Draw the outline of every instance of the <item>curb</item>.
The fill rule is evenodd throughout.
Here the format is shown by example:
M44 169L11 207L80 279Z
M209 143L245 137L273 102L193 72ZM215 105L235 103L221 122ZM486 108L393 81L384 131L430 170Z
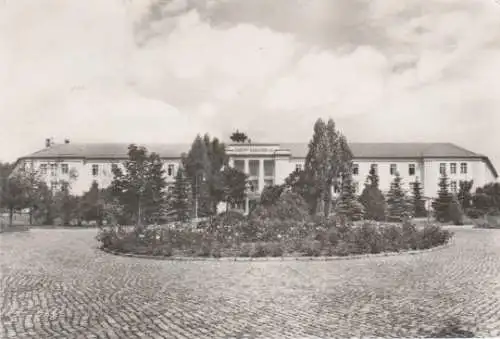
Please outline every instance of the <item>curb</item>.
M423 254L440 250L450 247L455 244L454 243L453 239L446 243L432 248L421 250L413 250L397 252L389 252L373 254L366 254L346 256L312 257L222 257L218 258L210 257L185 257L163 256L144 255L129 253L123 253L102 248L97 248L100 250L108 254L125 257L154 260L171 261L221 261L248 262L253 261L258 262L271 261L275 262L284 261L331 261L346 260L363 259L400 256L405 255L412 255Z

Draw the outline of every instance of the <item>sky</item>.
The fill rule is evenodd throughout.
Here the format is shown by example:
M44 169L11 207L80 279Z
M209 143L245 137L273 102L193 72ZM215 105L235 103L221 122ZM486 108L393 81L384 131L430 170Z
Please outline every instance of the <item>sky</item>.
M125 142L148 143L191 142L197 133L208 133L225 140L236 129L246 132L254 142L307 142L311 138L314 121L318 118L332 118L350 142L452 142L489 157L500 171L500 0L166 0L1 0L0 5L0 127L0 161L10 161L43 148L45 137L60 142L67 138L74 142Z

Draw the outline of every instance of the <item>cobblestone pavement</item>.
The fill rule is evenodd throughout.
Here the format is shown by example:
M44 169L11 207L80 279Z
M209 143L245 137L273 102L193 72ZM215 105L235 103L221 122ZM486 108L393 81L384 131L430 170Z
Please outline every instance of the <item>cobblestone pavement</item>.
M500 336L500 231L468 229L456 229L454 244L444 249L422 254L321 262L261 262L161 261L114 256L95 249L95 230L33 230L29 232L0 235L1 297L2 336L8 338L273 338L380 337L410 337L431 335L453 320L480 336Z

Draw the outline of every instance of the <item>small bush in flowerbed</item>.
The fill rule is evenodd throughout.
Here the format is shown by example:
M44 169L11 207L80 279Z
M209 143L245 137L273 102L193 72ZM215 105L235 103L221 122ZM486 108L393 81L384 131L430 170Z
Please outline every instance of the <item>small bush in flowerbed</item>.
M217 257L233 256L246 257L315 256L343 256L357 254L373 254L385 252L396 252L408 250L425 249L444 244L450 239L452 233L435 225L427 225L420 229L408 222L399 225L368 222L357 225L346 223L338 223L332 219L320 219L312 221L302 221L253 218L230 225L222 220L200 223L196 229L188 225L177 225L170 227L152 227L137 231L126 231L122 228L110 228L101 230L98 236L101 247L114 251L163 256L184 256Z

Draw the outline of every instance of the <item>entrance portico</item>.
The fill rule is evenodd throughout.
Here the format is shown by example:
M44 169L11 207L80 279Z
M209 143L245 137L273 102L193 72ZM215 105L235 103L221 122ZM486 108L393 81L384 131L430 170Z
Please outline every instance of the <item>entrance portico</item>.
M243 172L248 175L248 190L244 210L245 214L249 213L253 204L259 200L264 187L283 182L286 177L295 169L293 163L290 162L291 154L290 150L285 149L281 149L279 144L236 144L227 145L226 153L229 157L229 164L230 166Z

